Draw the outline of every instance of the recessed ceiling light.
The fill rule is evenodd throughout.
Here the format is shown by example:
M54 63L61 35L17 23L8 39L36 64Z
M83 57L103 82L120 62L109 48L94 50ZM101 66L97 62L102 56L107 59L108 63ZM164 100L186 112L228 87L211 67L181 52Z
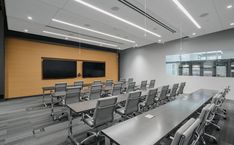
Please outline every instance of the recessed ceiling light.
M28 20L32 20L32 17L30 16L27 17Z
M230 23L231 26L234 26L234 23Z
M227 8L228 9L232 8L232 5L228 5Z
M208 16L208 13L204 13L199 16L202 18Z
M100 34L114 38L126 41L131 43L135 43L135 41L123 38L113 35L102 32L95 30L87 28L74 24L59 20L55 19L52 19L52 21L63 24L73 27L89 31Z
M71 36L63 34L53 32L47 31L43 31L43 33L49 34L62 37L74 39L84 41L93 43L97 44L101 45L100 44L113 47L117 47L117 45L106 43L93 40L88 39L80 38L73 36Z
M159 44L161 41L162 40L158 40Z
M151 31L140 26L136 24L134 24L134 23L122 18L115 15L104 10L99 8L84 1L80 0L73 0L79 3L95 10L109 16L125 23L141 30L143 30L143 31L151 34L158 37L160 37L162 36L158 34Z
M192 33L193 36L197 34L196 33Z
M24 32L28 32L27 28L26 30L25 28Z
M201 27L191 15L184 7L178 0L172 0L181 10L194 24L198 29L201 29Z
M66 40L70 39L66 37L65 37Z
M115 6L111 8L111 10L116 11L118 11L120 8L116 6Z

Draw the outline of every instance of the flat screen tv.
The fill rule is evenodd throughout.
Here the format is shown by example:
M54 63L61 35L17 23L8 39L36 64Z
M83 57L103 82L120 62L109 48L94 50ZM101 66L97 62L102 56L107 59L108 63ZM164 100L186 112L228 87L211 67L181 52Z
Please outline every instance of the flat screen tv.
M83 62L83 67L82 67L83 72L82 75L83 73L83 78L94 77L105 77L105 62Z
M42 67L43 79L60 79L69 78L73 78L77 77L77 62L74 60L52 59L43 59L42 63Z

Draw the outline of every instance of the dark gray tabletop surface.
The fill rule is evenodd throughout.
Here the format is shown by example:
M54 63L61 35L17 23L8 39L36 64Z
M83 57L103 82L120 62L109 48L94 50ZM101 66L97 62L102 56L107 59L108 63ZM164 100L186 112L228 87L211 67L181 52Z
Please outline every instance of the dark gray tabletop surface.
M191 115L204 104L212 98L218 91L212 90L207 90L201 89L190 94L183 97L179 97L175 100L159 107L155 109L151 110L133 118L103 130L102 129L102 133L117 143L121 145L152 145L159 142L159 141L179 125L186 119ZM150 115L148 114L155 116L152 118L147 118L146 115Z
M66 106L76 113L80 113L86 111L94 109L96 106L97 100L99 99L94 99L96 100L92 100L81 102L80 102L69 104ZM113 96L111 97L115 97L119 98L117 100L117 102L121 102L127 100L128 96L128 93L124 93L126 94L122 94L117 96ZM142 96L147 95L149 90L144 90L146 91L142 91Z

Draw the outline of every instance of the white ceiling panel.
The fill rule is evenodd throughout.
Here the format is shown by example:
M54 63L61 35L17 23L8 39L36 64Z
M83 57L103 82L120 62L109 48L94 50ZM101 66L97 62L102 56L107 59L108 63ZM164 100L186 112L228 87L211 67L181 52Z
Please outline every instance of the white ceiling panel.
M137 28L106 15L72 0L5 0L8 23L8 29L23 32L26 28L29 33L63 39L64 37L43 33L43 31L49 31L88 39L118 45L116 48L126 49L135 46L141 46L155 43L159 41L166 42L180 38L185 36L195 37L228 29L233 28L230 24L234 22L234 8L228 9L225 7L230 4L234 5L234 0L179 0L179 1L202 27L201 29L198 29L175 4L172 0L126 0L158 20L177 31L173 33L167 30L153 21L145 17L141 14L122 3L118 0L82 0L102 9L153 32L162 35L161 39L155 36ZM55 22L52 21L53 18L98 31L135 41L135 44L122 40L73 27ZM27 16L31 16L34 20L28 20ZM196 35L192 36L192 33L196 33ZM75 42L79 40L71 40ZM86 42L92 44L94 43Z

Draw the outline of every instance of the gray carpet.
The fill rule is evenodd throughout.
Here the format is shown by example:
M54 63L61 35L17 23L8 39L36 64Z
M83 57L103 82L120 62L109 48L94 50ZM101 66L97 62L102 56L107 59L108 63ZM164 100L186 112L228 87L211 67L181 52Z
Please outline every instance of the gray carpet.
M53 121L50 115L50 108L41 108L42 97L31 97L29 98L25 98L6 101L0 103L0 145L71 145L70 141L67 138L67 131L68 123L65 119L61 121ZM222 120L218 122L222 127L221 131L211 130L212 134L214 134L218 139L218 145L234 145L234 124L233 126L234 118L234 101L228 100L225 105L228 112L228 119L225 121ZM82 122L80 117L78 117L73 121L74 125L74 131L77 135L77 140L82 140L85 136L84 132L85 132L91 129ZM59 113L60 113L62 107L58 107L54 110ZM115 117L119 120L119 115ZM32 132L35 131L35 134ZM117 123L118 121L114 122Z

